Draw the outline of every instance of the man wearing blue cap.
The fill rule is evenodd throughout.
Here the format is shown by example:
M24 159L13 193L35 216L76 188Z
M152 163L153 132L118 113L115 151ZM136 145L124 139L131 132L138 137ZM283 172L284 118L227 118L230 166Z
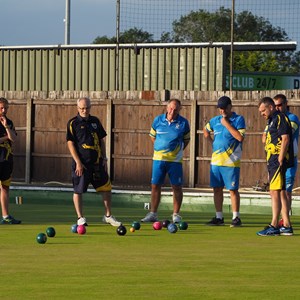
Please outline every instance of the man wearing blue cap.
M242 226L239 210L240 208L239 181L240 175L240 165L242 150L242 143L244 139L246 129L244 117L232 111L232 103L230 98L226 96L222 96L218 101L217 107L219 111L219 115L212 118L205 126L203 130L205 138L208 138L212 144L212 156L210 170L210 185L213 189L214 195L214 203L216 211L216 216L206 224L212 226L217 226L224 225L223 210L223 199L224 201L223 191L224 187L229 190L230 194L233 215L230 227L237 227Z

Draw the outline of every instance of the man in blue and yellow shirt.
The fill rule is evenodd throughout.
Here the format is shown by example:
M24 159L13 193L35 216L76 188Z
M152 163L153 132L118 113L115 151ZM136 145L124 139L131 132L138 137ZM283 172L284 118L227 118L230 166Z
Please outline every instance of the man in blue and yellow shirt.
M180 222L181 218L179 214L183 197L182 187L183 181L183 170L182 166L183 152L190 140L190 128L188 120L183 117L179 114L181 107L181 102L175 98L168 101L167 108L167 113L157 116L154 120L150 132L150 137L154 145L151 186L151 211L140 221L145 222L153 222L158 221L157 212L161 196L161 187L164 182L166 175L168 174L172 187L173 193L173 208L172 221L176 223Z
M212 156L210 170L210 184L214 192L214 201L216 212L216 216L206 224L212 226L217 226L224 225L223 210L223 199L224 201L223 190L225 186L230 192L233 217L232 218L231 227L241 226L242 224L239 211L240 207L239 183L240 173L240 163L242 152L242 143L244 139L246 129L244 117L232 111L232 103L230 98L226 96L222 96L218 101L217 106L219 110L219 115L212 118L205 126L203 130L204 137L209 139L212 143ZM213 138L211 137L211 133L213 133Z
M291 214L292 202L292 192L295 180L295 178L297 170L298 161L297 157L298 153L299 129L300 123L298 117L294 114L289 111L288 106L288 102L286 96L282 94L277 94L273 99L277 110L285 114L288 118L290 122L290 124L292 128L292 141L290 141L290 145L291 143L293 147L294 161L293 166L287 169L286 174L286 192L288 200L289 211Z

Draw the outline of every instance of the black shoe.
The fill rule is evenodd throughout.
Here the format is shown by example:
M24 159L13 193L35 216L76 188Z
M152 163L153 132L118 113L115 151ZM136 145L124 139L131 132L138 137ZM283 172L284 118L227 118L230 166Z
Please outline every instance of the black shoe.
M0 223L3 224L21 224L21 221L19 220L14 219L13 217L9 215L8 217L4 218L3 217Z
M241 227L242 225L241 219L239 217L235 217L237 218L233 219L231 224L230 227Z
M220 219L220 218L213 217L207 224L206 222L206 225L211 226L223 226L224 224L224 218Z

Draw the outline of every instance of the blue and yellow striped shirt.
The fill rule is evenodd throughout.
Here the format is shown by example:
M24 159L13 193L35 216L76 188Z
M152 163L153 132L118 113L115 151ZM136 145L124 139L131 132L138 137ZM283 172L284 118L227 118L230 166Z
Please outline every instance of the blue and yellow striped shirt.
M166 114L163 114L156 117L153 122L149 135L155 139L154 146L154 151L153 160L156 160L172 162L182 162L183 155L184 143L190 141L190 128L188 120L178 114L177 118L173 122L169 122L166 117Z

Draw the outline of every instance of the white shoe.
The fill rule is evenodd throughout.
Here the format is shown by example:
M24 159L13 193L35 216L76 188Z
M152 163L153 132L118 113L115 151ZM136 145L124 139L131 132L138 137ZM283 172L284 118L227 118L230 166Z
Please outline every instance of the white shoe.
M80 217L79 219L78 217L77 224L77 225L81 225L88 226L87 221L86 223L86 218L84 217Z
M141 222L154 222L158 221L157 213L151 212L149 212L142 220L141 218Z
M102 220L103 220L104 223L111 224L113 226L117 227L121 225L122 225L122 223L116 220L116 218L112 215L108 217L104 215Z
M179 214L175 213L172 215L172 217L173 223L177 223L181 222L182 218Z

